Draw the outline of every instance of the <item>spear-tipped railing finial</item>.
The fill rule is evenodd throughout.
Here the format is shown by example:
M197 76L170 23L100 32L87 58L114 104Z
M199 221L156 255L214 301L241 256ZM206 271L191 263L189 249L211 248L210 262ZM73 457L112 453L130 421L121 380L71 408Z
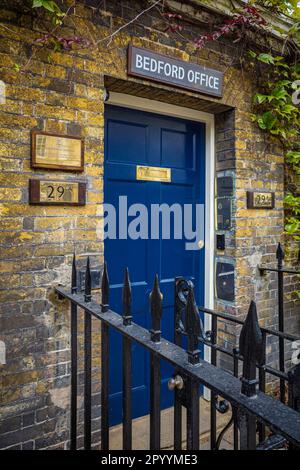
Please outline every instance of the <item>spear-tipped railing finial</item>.
M75 251L73 255L72 266L71 283L71 290L72 294L76 294L77 292L77 275L76 262L76 258Z
M128 268L126 268L122 293L123 311L123 324L128 327L131 323L132 318L131 311L132 296L130 279L129 276L129 272Z
M85 276L85 287L84 294L85 302L90 302L91 300L91 278L90 263L90 259L88 255L87 260Z
M281 243L278 243L277 249L276 252L276 258L278 261L278 268L281 269L283 265L283 261L285 256L284 251L282 247Z
M107 267L107 263L105 261L102 276L101 290L102 296L102 303L101 301L102 312L104 312L108 311L109 305L109 280Z
M199 342L199 337L203 336L203 328L198 308L197 307L194 294L194 287L192 283L190 283L190 286L187 299L186 310L186 320L185 318L186 325L185 325L188 338L188 347L187 351L188 355L188 360L191 364L195 364L199 363L200 359L200 352L198 348Z
M160 290L158 276L156 273L154 283L152 291L150 295L150 307L152 322L152 327L150 331L151 335L151 340L155 342L159 342L161 338L161 329L162 307L162 294Z
M261 364L263 357L263 336L258 321L256 305L254 301L251 301L248 313L240 334L239 345L240 353L243 357L242 393L250 397L256 395L256 386L258 382L256 379L256 363Z

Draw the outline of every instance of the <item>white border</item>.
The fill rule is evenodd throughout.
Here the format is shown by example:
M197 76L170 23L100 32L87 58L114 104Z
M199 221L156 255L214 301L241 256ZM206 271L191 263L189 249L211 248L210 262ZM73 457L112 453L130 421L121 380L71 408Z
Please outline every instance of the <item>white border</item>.
M214 206L215 161L215 122L213 114L208 113L188 108L126 94L114 92L109 92L108 104L171 116L201 122L206 124L206 166L205 164L206 172L205 216L205 284L204 303L206 308L214 309L214 251L215 229ZM205 314L204 319L204 326L206 331L211 329L211 315ZM211 349L205 345L204 352L204 359L210 363L211 358ZM205 388L205 398L210 398Z

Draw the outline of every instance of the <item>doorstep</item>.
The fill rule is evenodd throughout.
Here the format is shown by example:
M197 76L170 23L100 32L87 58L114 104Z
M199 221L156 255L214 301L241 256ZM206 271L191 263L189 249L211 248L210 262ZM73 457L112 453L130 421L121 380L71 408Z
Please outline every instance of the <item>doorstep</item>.
M148 415L133 420L132 425L133 444L132 447L135 450L149 450L150 446L149 438L150 416ZM174 411L172 407L161 412L161 449L173 449ZM200 397L200 448L209 449L210 437L210 402ZM122 450L122 424L110 428L110 436L109 440L110 444L110 450ZM230 410L224 415L217 412L217 430L222 430L229 420L232 415ZM232 442L230 429L224 437L220 448L232 449L231 442ZM183 436L182 447L185 448L186 444L186 410L183 406Z

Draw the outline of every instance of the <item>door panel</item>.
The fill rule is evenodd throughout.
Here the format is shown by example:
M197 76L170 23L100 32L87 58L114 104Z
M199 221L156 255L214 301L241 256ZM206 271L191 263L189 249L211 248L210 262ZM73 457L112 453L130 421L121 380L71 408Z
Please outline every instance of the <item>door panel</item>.
M117 209L119 205L119 196L126 196L128 207L132 204L143 203L149 210L148 225L151 229L151 204L179 204L182 210L184 204L204 204L205 190L205 170L204 166L205 144L205 126L201 124L159 115L107 105L105 117L105 169L104 198L106 203L113 204ZM121 211L117 211L117 240L106 239L104 244L105 258L108 264L111 289L110 300L111 308L121 313L122 309L121 297L125 266L129 268L132 290L132 307L133 321L149 329L151 322L149 311L149 295L151 291L155 273L158 273L163 300L162 336L174 341L174 280L176 276L183 276L194 281L196 301L203 304L204 280L204 250L188 251L185 246L186 239L174 239L174 214L169 215L171 220L170 239L163 239L163 231L161 227L157 239L120 239L119 235L119 212L124 218L126 207ZM149 413L149 354L139 346L133 343L133 418ZM110 425L116 424L122 420L122 359L121 338L118 333L112 332L110 350ZM172 179L171 183L136 181L136 168L137 164L171 168ZM173 394L167 390L167 381L172 374L172 368L162 361L162 386L161 405L163 409L173 404ZM128 216L128 223L135 218ZM180 218L177 226L182 223Z

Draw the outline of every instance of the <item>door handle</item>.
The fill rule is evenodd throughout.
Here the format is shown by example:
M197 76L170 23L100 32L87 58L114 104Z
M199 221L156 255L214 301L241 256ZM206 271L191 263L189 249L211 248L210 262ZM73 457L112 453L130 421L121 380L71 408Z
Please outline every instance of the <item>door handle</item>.
M180 390L182 390L184 386L184 382L182 377L179 375L177 375L173 378L169 379L168 384L168 388L170 391L174 391L175 389Z

